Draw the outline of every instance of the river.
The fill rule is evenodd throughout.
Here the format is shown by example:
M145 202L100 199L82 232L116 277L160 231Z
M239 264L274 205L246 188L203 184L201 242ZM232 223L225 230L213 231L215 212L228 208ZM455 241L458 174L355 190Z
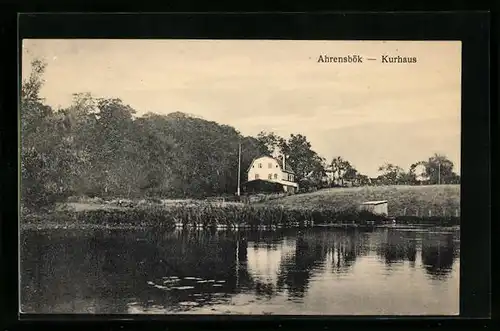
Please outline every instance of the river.
M21 311L27 313L167 314L264 314L377 315L457 315L459 311L459 264L460 243L458 233L382 229L370 231L317 229L299 230L294 229L274 232L214 232L178 230L162 233L155 230L71 230L23 231L21 235Z

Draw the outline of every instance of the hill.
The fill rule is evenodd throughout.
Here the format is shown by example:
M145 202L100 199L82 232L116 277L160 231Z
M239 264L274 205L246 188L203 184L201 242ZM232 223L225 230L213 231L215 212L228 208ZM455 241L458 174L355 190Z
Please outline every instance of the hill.
M358 207L360 203L368 201L379 200L388 200L389 216L401 216L405 215L410 216L429 216L429 209L432 216L455 216L460 209L460 185L440 185L418 186L408 186L396 185L394 186L378 186L347 188L335 188L325 189L310 193L299 194L285 197L260 203L257 205L265 206L280 205L288 209L327 209L344 210Z

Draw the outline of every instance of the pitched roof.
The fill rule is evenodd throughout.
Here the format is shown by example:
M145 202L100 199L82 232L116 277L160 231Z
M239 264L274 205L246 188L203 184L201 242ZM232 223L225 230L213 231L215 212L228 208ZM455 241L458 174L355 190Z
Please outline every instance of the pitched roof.
M387 203L387 200L382 200L378 201L368 201L360 204L365 205L375 205Z
M247 173L251 168L252 166L255 161L256 160L264 157L268 157L272 159L276 160L280 167L281 169L282 167L282 162L279 160L269 155L262 155L258 157L255 157L251 162L247 170ZM290 162L285 161L285 169L282 169L283 171L294 174L294 172L292 168L289 163Z

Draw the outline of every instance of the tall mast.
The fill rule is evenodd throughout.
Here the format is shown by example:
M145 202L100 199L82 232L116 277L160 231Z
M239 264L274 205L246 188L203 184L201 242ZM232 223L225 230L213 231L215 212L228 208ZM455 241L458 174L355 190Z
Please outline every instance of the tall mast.
M237 196L240 196L240 189L241 183L240 185L241 177L241 141L239 144L238 161L238 183L237 192Z

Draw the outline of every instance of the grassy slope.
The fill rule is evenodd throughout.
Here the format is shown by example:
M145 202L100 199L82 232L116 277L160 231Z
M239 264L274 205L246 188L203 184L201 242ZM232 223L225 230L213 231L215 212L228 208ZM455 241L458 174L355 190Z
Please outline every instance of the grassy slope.
M445 213L447 216L454 215L460 204L460 185L434 185L432 186L382 186L351 188L334 188L321 190L311 193L300 194L269 201L259 204L263 206L281 205L286 208L296 208L313 209L324 208L340 210L356 207L363 202L373 200L387 200L389 212L390 216L402 216L406 210L406 215L416 215L418 209L418 215L427 217L430 209L433 216L443 215Z

